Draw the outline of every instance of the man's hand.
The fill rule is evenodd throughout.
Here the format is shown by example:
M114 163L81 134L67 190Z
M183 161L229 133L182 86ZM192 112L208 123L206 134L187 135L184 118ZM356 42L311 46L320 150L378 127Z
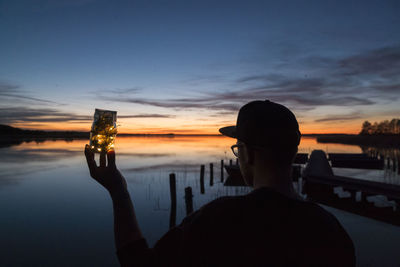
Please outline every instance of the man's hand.
M91 177L93 178L105 188L108 190L112 197L127 194L127 186L126 182L124 178L119 171L116 166L115 159L115 151L111 150L106 153L102 152L100 155L100 166L97 166L93 152L87 144L85 147L85 154L89 169ZM107 164L106 164L106 155L107 157Z
M131 243L143 239L143 236L138 225L133 206L127 187L126 181L117 168L115 162L115 151L104 152L100 154L100 164L99 168L96 164L93 152L87 144L85 147L85 153L91 177L95 179L99 183L109 191L113 202L114 226L114 232L116 248L118 250Z

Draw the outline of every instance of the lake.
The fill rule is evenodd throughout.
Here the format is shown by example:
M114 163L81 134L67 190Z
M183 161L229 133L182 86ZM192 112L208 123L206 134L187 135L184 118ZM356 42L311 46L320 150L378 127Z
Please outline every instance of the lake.
M31 142L13 146L0 148L0 266L118 266L113 239L113 225L111 200L106 191L90 177L83 152L86 141L82 140L66 141L58 141ZM177 136L175 137L118 137L116 143L117 165L127 180L139 223L150 245L154 244L169 228L170 208L169 173L175 173L177 184L177 224L186 214L183 188L191 186L193 190L193 204L195 210L219 196L245 194L251 190L246 187L226 187L220 180L220 162L222 158L226 163L234 157L230 149L235 140L224 137L199 137ZM358 266L400 266L400 227L381 222L324 206L337 217L354 241L356 248ZM334 169L336 174L396 184L400 184L400 177L396 172L347 169ZM335 144L318 144L315 138L303 138L298 152L309 153L316 148L331 153L361 153L362 149L358 146ZM205 194L200 194L200 168L202 164L206 165L205 180ZM209 186L209 163L214 163L214 186Z

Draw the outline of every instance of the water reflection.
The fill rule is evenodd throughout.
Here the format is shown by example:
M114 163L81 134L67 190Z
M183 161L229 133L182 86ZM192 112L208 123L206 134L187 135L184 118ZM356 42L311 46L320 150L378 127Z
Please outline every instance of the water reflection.
M117 260L114 254L111 202L105 190L90 178L83 153L86 140L76 140L69 142L63 140L32 142L1 148L0 181L0 233L2 237L0 244L0 254L3 266L30 266L35 265L52 266L117 266ZM184 195L185 188L191 186L193 194L193 208L197 209L206 203L220 196L246 194L250 189L246 187L225 187L220 180L220 160L227 162L234 157L229 149L235 140L224 137L185 137L118 137L116 142L117 160L118 167L127 179L139 222L148 241L152 245L169 227L171 203L169 188L169 173L175 173L177 198L176 220L178 224L186 214ZM400 239L400 230L384 224L372 223L367 219L334 211L352 236L356 244L360 244L358 254L367 263L369 254L388 262L397 254L384 251L385 244L380 244L382 250L371 252L376 249L375 243L380 243L379 238L375 238L374 242L365 244L365 233L372 231L390 230L390 237ZM329 153L360 153L366 151L357 146L336 144L318 144L315 138L303 138L298 152L309 153L315 149L322 149ZM399 181L399 177L395 175L383 180L385 171L362 173L347 169L347 174L366 177L394 183ZM200 175L200 167L203 163L205 167L205 194L201 194ZM209 162L214 164L214 185L210 186L210 173ZM398 247L400 242L390 241L389 245Z

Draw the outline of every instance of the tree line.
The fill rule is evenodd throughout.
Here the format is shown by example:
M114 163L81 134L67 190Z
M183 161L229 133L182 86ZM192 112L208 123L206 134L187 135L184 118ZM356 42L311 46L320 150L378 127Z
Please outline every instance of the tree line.
M372 124L368 121L364 121L360 134L361 135L374 135L389 134L393 135L394 134L400 134L400 119L395 118L391 120L386 120L379 122L375 122Z

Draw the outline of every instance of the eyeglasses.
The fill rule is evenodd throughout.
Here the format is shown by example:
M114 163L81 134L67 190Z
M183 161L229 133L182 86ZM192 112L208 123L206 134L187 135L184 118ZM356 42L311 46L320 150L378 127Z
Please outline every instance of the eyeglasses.
M235 156L238 157L239 153L238 152L238 146L239 148L240 144L234 144L236 145L232 145L231 148L232 151Z
M245 145L243 143L239 143L239 144L232 145L231 148L232 151L235 156L238 157L239 153L238 151L238 147ZM266 148L261 146L251 145L247 145L247 147L249 147L255 150L265 150Z

